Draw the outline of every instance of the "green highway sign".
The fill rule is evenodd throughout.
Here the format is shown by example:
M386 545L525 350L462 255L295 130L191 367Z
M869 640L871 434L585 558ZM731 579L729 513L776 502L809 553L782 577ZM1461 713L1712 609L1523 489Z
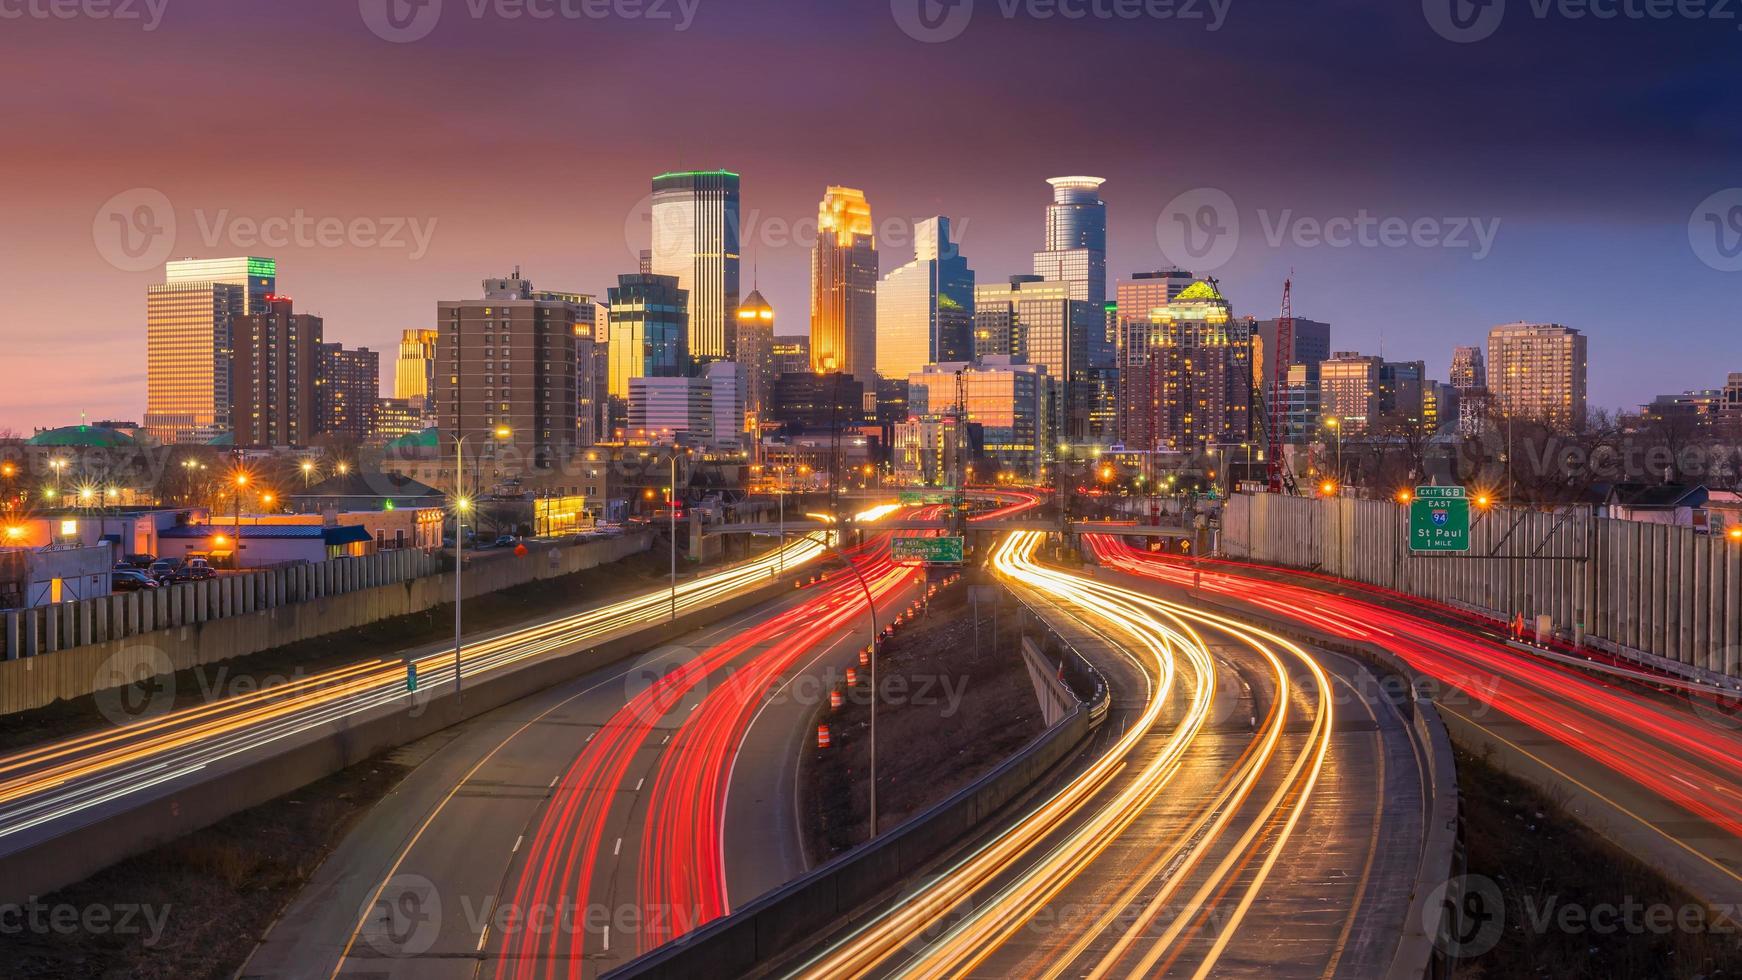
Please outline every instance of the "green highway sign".
M892 559L899 564L963 564L965 560L965 543L962 536L940 537L897 537L892 542Z
M1416 488L1410 507L1410 549L1416 552L1438 552L1465 553L1470 550L1470 502L1464 487L1425 486Z
M912 506L950 503L954 496L949 492L940 492L936 491L922 492L904 491L898 494L899 503Z

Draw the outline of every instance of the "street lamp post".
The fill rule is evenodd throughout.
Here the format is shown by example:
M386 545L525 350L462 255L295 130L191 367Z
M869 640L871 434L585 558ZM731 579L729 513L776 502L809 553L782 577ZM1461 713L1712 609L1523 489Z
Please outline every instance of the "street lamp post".
M462 657L463 541L464 518L472 503L463 493L464 456L463 449L467 435L456 434L455 507L455 572L454 633L455 637L454 668L454 678L456 699L460 696L462 675ZM502 439L510 437L511 431L506 427L497 427L492 434L495 438ZM347 464L342 462L336 467L342 476L348 469Z

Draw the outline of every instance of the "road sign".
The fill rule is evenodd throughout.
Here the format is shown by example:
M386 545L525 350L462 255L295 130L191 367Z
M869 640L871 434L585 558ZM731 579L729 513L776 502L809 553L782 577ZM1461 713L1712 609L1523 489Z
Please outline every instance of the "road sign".
M1416 488L1410 511L1410 549L1416 552L1441 552L1464 553L1470 550L1470 502L1464 487L1425 486Z
M963 564L965 560L965 543L962 535L941 537L896 537L892 545L892 559L898 564Z

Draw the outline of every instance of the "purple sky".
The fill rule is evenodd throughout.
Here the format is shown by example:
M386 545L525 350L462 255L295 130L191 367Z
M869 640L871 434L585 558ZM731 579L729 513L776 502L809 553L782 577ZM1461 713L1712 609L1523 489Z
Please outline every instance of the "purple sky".
M174 214L174 255L270 254L280 259L280 289L326 319L327 338L384 350L384 384L400 330L432 324L436 300L475 296L479 280L519 266L540 287L603 292L642 248L635 213L657 171L722 166L743 174L747 286L754 263L782 334L806 331L808 249L794 238L829 182L863 187L881 224L886 270L912 256L900 227L928 214L947 213L983 282L1025 271L1041 236L1047 176L1084 173L1106 177L1114 277L1171 264L1156 233L1180 194L1222 190L1240 217L1238 249L1215 271L1240 314L1275 315L1283 277L1295 270L1297 313L1334 323L1334 346L1425 361L1443 380L1452 345L1482 342L1490 325L1517 319L1561 321L1589 333L1593 404L1628 407L1660 392L1718 385L1742 363L1742 260L1728 258L1742 234L1742 191L1701 204L1742 182L1737 22L1573 19L1560 7L1510 0L1492 37L1458 44L1435 33L1422 4L1231 0L1216 31L1202 19L1041 18L1054 0L977 0L959 37L925 44L901 30L919 0L814 3L710 0L569 3L637 16L530 18L515 11L558 9L552 0L446 0L426 38L393 44L371 31L385 0L293 4L255 0L137 0L138 20L29 18L0 22L0 105L8 122L0 269L7 384L0 388L0 429L144 414L144 289L162 270L129 271L114 227L97 217L118 194L131 210L155 190ZM1320 244L1316 224L1366 214L1415 231L1396 242ZM301 216L343 228L331 241L252 244L250 223ZM1124 0L1065 0L1071 9L1144 10ZM1206 0L1174 6L1153 6L1212 16Z

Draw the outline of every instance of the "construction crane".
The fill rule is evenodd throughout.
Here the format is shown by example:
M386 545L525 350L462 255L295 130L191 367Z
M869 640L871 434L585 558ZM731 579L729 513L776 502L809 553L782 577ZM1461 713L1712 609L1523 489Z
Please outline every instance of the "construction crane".
M1292 309L1292 274L1284 282L1281 313L1276 322L1275 339L1270 352L1271 393L1266 399L1262 382L1257 385L1258 414L1266 443L1267 492L1298 496L1298 487L1284 457L1285 436L1287 427L1287 395L1289 370L1294 360L1294 339L1295 321Z
M970 444L967 433L966 383L964 370L958 369L954 374L955 402L953 407L955 448L954 459L954 490L951 503L951 534L965 534L967 524L966 515L966 462Z

